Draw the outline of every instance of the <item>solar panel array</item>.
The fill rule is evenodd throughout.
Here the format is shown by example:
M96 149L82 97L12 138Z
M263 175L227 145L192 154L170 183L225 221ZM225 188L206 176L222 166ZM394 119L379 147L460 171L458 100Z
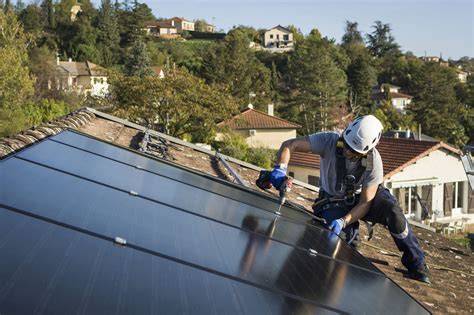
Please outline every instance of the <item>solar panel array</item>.
M203 314L246 313L250 314L367 313L421 314L427 311L363 257L326 229L313 224L309 215L290 207L283 207L280 215L276 214L277 201L251 190L116 146L73 131L65 131L0 161L0 314L21 313L184 313Z

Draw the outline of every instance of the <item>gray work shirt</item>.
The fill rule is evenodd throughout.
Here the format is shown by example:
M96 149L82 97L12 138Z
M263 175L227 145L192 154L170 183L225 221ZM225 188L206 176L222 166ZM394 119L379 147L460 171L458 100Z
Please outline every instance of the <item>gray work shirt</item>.
M334 132L320 132L315 134L310 135L309 138L312 153L318 154L320 157L320 187L326 192L333 196L344 197L344 192L336 191L337 175L336 144L341 135ZM383 183L383 167L382 160L378 151L374 147L373 152L373 166L372 170L366 170L356 184L356 190L360 191L361 187L376 186ZM346 159L346 169L348 175L356 175L354 174L361 161L352 162Z

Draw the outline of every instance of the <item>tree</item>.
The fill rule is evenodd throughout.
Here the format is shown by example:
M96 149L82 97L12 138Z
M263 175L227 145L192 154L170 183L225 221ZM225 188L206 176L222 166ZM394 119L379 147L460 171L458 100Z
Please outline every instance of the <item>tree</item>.
M98 13L96 24L97 30L97 38L96 40L98 48L101 54L102 64L107 67L115 64L118 60L118 55L120 48L119 46L120 42L120 36L118 22L116 14L111 2L111 0L102 0L102 3Z
M400 55L400 46L395 42L395 38L391 33L391 28L389 24L384 24L380 21L375 21L375 24L371 27L375 30L371 34L367 34L368 48L374 56L379 57L385 56L389 54L394 55Z
M337 49L332 41L325 39L321 39L315 31L304 41L296 45L294 53L289 62L289 86L291 90L288 105L286 112L289 118L298 119L303 126L303 133L307 134L329 129L336 124L336 118L329 116L336 111L333 109L346 101L346 77L343 70L339 68L335 59L333 50Z
M34 4L29 4L25 9L20 12L18 16L19 20L23 26L25 32L33 34L37 37L41 34L44 28L44 22L42 14L41 8Z
M144 42L138 39L131 48L130 48L125 65L125 71L126 75L131 76L135 76L143 78L143 77L151 75L152 72L150 66L150 59L147 52L147 48Z
M165 78L161 79L151 76L141 78L117 76L111 80L112 88L112 99L116 109L116 114L149 127L158 129L177 137L191 136L194 141L208 140L213 137L216 122L224 120L228 118L237 111L237 105L227 91L218 86L208 85L202 80L194 76L185 70L180 68L167 72Z
M369 113L372 103L372 87L377 84L376 75L377 75L375 67L374 67L372 58L366 47L360 43L353 43L351 44L347 44L343 46L350 61L346 71L348 87L348 97L350 106L353 112L357 114L361 111L363 113Z
M195 31L203 32L207 32L207 26L208 24L206 20L202 19L198 19L194 21L194 27Z
M456 99L455 86L458 82L454 71L450 68L445 68L435 63L424 63L418 72L414 72L412 80L412 92L414 96L413 102L410 106L410 110L414 113L415 120L422 125L422 130L429 135L450 143L461 146L467 142L468 138L463 123L469 120L469 110Z
M249 95L255 95L252 101L258 108L262 108L268 104L270 93L270 72L256 57L253 51L249 49L249 39L247 34L239 30L231 31L222 42L216 43L209 47L208 51L204 57L201 75L209 84L226 84L229 88L232 94L238 101L242 105L246 106L249 101Z
M28 58L27 52L28 40L13 11L9 10L5 13L0 10L0 28L2 31L0 34L0 71L1 75L0 86L0 135L4 135L8 133L16 132L24 127L23 122L22 108L30 99L34 90L34 78L30 76L29 71L27 66Z
M342 45L344 46L353 44L357 44L364 45L363 37L358 29L358 24L357 22L353 22L346 20L346 23L345 32L342 38Z

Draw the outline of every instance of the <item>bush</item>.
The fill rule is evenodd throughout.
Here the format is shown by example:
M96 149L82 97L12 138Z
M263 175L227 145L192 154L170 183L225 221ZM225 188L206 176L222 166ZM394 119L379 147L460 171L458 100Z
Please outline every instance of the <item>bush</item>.
M276 151L265 147L260 147L256 148L253 148L248 152L247 161L252 164L268 169L272 167L276 153Z
M221 153L241 160L245 161L249 151L249 147L244 138L240 135L236 133L231 132L225 134L219 146Z
M243 137L236 133L230 132L224 134L222 141L217 145L221 153L235 158L259 166L263 168L271 168L276 152L277 151L264 147L250 148Z

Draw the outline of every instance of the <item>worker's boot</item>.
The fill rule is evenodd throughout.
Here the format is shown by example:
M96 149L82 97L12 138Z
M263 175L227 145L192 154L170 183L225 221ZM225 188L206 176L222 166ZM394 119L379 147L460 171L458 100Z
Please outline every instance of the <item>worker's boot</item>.
M409 269L407 274L409 278L430 284L431 282L431 275L428 268L426 264L423 264L413 269Z

